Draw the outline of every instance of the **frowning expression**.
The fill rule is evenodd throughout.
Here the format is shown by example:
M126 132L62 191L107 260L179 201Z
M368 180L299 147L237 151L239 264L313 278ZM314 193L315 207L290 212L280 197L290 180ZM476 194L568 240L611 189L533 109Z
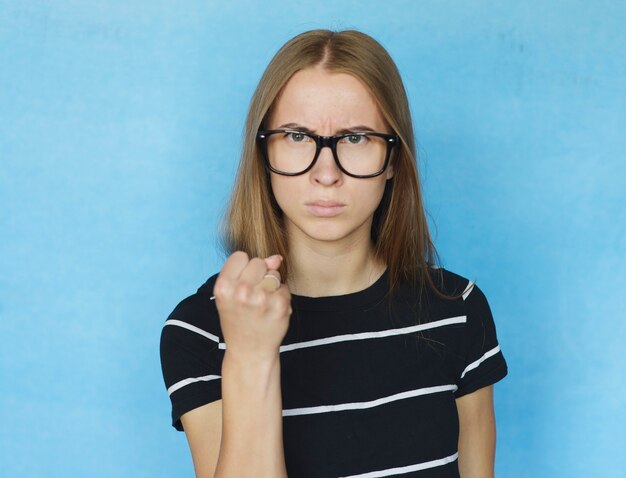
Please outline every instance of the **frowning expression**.
M354 178L343 173L338 167L329 148L323 148L314 166L307 173L297 176L284 176L271 173L271 184L274 195L284 215L284 221L290 240L327 241L369 241L373 215L381 200L387 180L394 176L391 164L382 175L370 178ZM331 72L319 67L301 70L291 77L274 104L266 129L294 129L303 130L326 136L350 132L373 131L383 133L390 133L377 105L368 88L357 77L344 73Z

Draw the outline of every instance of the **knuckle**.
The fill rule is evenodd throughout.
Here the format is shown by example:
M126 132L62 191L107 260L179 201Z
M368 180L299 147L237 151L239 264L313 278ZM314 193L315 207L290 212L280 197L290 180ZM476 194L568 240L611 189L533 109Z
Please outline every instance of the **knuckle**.
M250 259L250 265L255 267L264 266L265 264L265 262L261 259L257 257Z
M267 293L263 291L256 291L253 296L253 300L254 304L263 308L266 308L268 303L269 298Z
M218 278L214 286L213 294L217 297L222 297L226 295L230 287L230 284L228 280L223 278Z
M242 258L248 260L249 260L249 257L247 253L243 251L236 251L231 255L237 258L241 257Z
M234 295L237 300L241 302L245 302L249 300L252 291L252 287L248 284L244 282L241 282L236 285L234 292Z

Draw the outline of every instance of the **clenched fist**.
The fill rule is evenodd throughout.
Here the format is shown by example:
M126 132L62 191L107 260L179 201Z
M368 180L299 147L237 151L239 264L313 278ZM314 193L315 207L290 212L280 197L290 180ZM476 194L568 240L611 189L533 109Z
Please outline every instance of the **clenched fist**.
M278 270L283 258L275 254L265 259L255 258L250 259L245 252L236 251L227 259L215 283L214 295L228 354L245 360L257 361L274 359L278 355L280 345L287 331L291 312L291 295L286 285L281 283ZM266 275L273 275L281 286L273 292L268 292Z

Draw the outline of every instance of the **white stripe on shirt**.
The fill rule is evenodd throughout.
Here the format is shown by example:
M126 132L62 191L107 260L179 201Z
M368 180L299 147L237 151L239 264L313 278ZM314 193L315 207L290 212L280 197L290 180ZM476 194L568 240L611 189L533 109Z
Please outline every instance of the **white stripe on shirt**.
M376 478L397 475L413 472L444 465L455 461L458 457L458 452L454 453L454 454L444 458L407 466L375 471L362 474L348 476L342 478Z
M466 300L469 295L472 291L474 287L474 283L473 281L469 281L463 293L463 300Z
M218 337L195 326L179 320L174 319L170 319L165 322L164 326L170 325L177 326L184 328L199 334L215 342L220 342Z
M447 391L455 391L459 388L455 385L440 385L442 386L427 387L398 393L387 397L383 397L372 401L347 403L334 405L308 407L291 409L284 409L282 413L283 417L288 416L307 415L312 414L350 410L364 409L371 408L395 401L430 394Z
M459 316L408 327L371 332L367 332L354 334L349 334L334 336L280 346L280 352L284 352L303 348L330 344L334 343L385 337L406 334L452 324L463 323L467 322L466 316Z
M180 381L174 384L167 389L167 391L170 396L176 391L183 387L192 383L204 381L208 381L212 380L221 379L221 376L217 375L207 375L200 377L192 378L188 378Z
M280 353L304 348L358 340L381 338L412 333L453 324L466 323L468 317L464 316L457 316L408 327L384 330L380 331L341 335L328 337L302 342L298 342L280 346ZM226 350L226 343L220 342L218 337L203 330L197 327L179 320L170 319L165 322L165 325L173 325L181 327L197 333L215 342L218 342L218 348L222 350Z
M496 347L490 350L477 360L473 362L466 367L461 375L460 379L463 379L467 372L477 368L480 364L490 357L491 357L498 353L500 350L499 344Z

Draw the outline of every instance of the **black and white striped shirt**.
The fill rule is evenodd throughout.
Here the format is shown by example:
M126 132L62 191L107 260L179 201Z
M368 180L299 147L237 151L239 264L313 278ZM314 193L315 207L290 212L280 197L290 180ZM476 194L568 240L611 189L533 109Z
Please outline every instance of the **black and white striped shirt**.
M415 290L405 286L389 301L387 271L367 289L346 295L315 298L292 295L292 314L288 331L280 348L284 451L289 478L312 477L458 477L458 443L459 425L455 399L501 380L508 372L507 364L500 349L490 308L483 292L472 282L445 269L437 269L441 274L441 289L449 294L463 292L462 298L452 301L439 300L428 287L420 300ZM163 375L172 406L172 425L182 432L180 416L188 411L221 398L221 363L226 349L215 304L210 301L216 274L199 288L196 293L180 302L169 316L162 331L160 349Z

